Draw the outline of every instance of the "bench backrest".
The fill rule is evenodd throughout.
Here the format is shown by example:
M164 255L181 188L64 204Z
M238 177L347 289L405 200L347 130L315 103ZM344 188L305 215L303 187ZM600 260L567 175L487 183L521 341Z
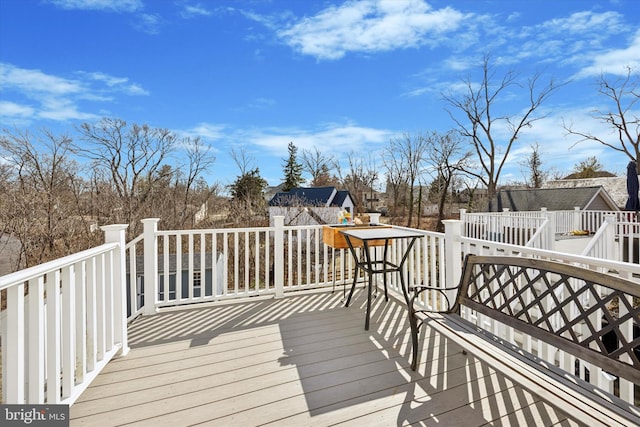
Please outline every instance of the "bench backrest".
M614 276L575 266L551 261L518 257L468 255L465 260L455 311L462 305L548 343L577 357L600 367L612 374L640 385L640 284Z

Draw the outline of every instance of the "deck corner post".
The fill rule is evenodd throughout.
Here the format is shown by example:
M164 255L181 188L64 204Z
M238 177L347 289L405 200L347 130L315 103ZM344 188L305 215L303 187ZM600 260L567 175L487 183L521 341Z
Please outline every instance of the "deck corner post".
M279 215L274 217L274 276L275 298L283 298L284 296L284 240L284 221L285 217Z
M159 218L149 218L141 220L143 224L144 248L144 302L143 315L149 315L157 313L156 301L158 294L158 260L157 237L156 235Z
M443 220L445 227L445 287L454 287L459 283L462 269L462 245L460 239L462 232L462 221L458 220ZM452 291L452 295L447 295L451 298L456 298Z
M114 324L114 338L116 342L121 344L121 348L119 354L123 356L129 352L127 329L127 304L126 300L127 296L126 287L126 241L125 234L129 224L115 224L101 227L105 235L105 243L117 243L118 247L114 255L113 266L114 287L113 291L114 299L113 312Z

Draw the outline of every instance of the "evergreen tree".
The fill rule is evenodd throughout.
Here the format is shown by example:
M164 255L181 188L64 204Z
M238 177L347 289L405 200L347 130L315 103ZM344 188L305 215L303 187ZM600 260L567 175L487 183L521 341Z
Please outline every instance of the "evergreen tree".
M303 166L297 161L297 147L291 141L288 146L288 151L289 155L284 165L284 186L283 190L288 191L301 185L305 181L302 176Z
M247 202L254 203L257 201L262 201L264 198L264 191L268 184L266 180L260 176L259 168L256 168L239 176L234 183L228 187L230 191L232 199Z

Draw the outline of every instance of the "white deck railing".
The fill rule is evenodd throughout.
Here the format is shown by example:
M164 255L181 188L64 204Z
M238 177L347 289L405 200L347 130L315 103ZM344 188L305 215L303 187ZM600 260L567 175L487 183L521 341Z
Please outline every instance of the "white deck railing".
M469 213L464 209L460 209L460 218L464 223L464 236L468 237L502 242L506 243L519 244L513 237L510 242L503 238L495 238L502 235L505 228L531 228L530 224L523 222L522 218L532 219L549 218L555 234L564 234L576 230L587 230L594 233L604 224L606 216L615 215L617 222L636 222L635 213L620 211L600 211L582 210L578 208L567 211L548 211L544 207L541 211L495 212L487 212Z
M124 231L127 226L104 226L106 243L101 246L11 274L0 277L0 288L6 296L6 309L1 311L2 375L2 402L12 404L34 403L72 404L110 360L119 352L125 355L128 351L125 316L124 273L123 263Z
M30 269L0 278L0 288L7 291L7 309L2 311L2 341L3 403L59 402L71 404L105 364L120 350L126 354L126 322L140 315L155 313L165 307L265 295L281 297L288 292L353 283L353 260L347 251L333 249L322 243L322 226L284 226L281 217L270 227L227 229L157 231L157 219L144 220L144 233L125 245L123 229L105 227L107 243L97 248ZM463 222L454 220L445 221L445 233L423 231L424 237L413 248L407 260L405 278L408 285L421 284L448 287L458 283L464 254L497 254L552 259L615 273L630 280L640 276L640 266L636 265L463 236ZM518 338L518 343L554 364L558 363L570 373L574 358L557 356L558 350L543 346L531 338ZM507 339L515 340L516 334L506 326L476 318L473 313L462 313L469 319ZM593 366L589 381L604 390L613 391L612 383ZM621 380L618 395L627 402L634 402L633 386ZM404 252L406 242L392 243L389 255L391 261L397 263ZM442 306L441 295L434 291L419 302L428 306ZM538 232L547 217L519 224L536 226ZM400 292L396 280L388 280L391 289ZM24 298L24 287L29 283L29 295ZM584 378L587 366L581 362L581 372Z
M552 247L556 230L554 215L546 211L528 212L509 212L469 214L462 210L461 219L464 224L464 235L467 237L504 243L550 249Z

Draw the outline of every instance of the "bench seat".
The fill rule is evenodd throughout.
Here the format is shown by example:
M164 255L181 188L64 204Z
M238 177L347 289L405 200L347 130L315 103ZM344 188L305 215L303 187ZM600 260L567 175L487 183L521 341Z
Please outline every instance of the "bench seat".
M419 356L417 352L420 327L426 324L459 343L470 353L493 366L544 399L562 407L587 425L640 425L640 408L627 403L528 351L517 345L511 333L511 340L498 336L461 317L460 312L495 320L535 340L539 340L594 366L600 366L610 374L640 384L640 337L635 336L634 329L640 322L640 285L629 280L572 265L549 261L519 257L483 256L468 255L465 259L460 284L455 288L446 289L429 286L413 286L409 311L413 343L412 368L416 365ZM433 300L425 301L428 291L437 291L441 296L437 303ZM616 344L611 346L612 337ZM457 293L451 298L450 292Z

